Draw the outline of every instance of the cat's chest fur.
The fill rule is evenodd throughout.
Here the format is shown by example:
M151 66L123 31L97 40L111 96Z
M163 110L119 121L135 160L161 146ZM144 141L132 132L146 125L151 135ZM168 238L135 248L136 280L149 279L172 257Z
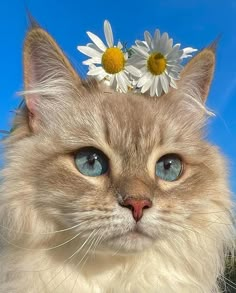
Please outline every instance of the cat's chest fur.
M122 292L133 293L154 293L159 292L172 293L176 292L187 293L191 292L196 293L214 293L219 292L217 288L212 288L212 279L214 279L216 264L212 262L211 271L209 271L210 265L207 270L203 267L199 269L198 259L194 257L189 259L189 264L176 253L175 262L158 253L158 247L154 247L146 252L131 256L99 255L92 253L86 259L86 264L81 254L72 266L69 264L70 260L65 261L64 264L50 259L47 254L37 253L29 253L27 257L22 258L21 256L12 254L8 261L9 267L5 267L1 269L0 284L0 293L47 293L51 292L62 293L70 292L89 293L118 293ZM15 269L15 273L11 271L11 267Z

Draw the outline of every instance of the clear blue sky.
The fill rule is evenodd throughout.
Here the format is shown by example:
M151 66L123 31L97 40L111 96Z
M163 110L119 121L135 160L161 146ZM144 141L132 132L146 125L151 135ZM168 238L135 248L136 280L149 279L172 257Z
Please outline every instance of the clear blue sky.
M236 194L236 78L236 0L126 0L113 1L97 0L84 1L76 0L67 1L63 0L1 0L0 5L0 54L1 58L0 99L0 129L9 129L10 113L20 102L15 93L22 89L23 82L22 77L22 46L27 27L26 6L39 23L51 33L74 63L79 71L84 74L86 68L81 66L81 61L85 58L76 49L76 45L85 45L88 41L85 31L89 30L103 37L103 22L105 18L111 22L115 35L115 39L127 42L130 46L136 38L142 39L144 29L153 32L155 28L159 28L162 32L167 31L174 39L174 43L180 42L184 47L191 46L200 49L207 45L222 33L222 38L218 47L216 72L207 104L209 108L213 109L217 116L210 121L209 134L209 140L220 146L222 151L228 159L231 172L230 178L232 189Z

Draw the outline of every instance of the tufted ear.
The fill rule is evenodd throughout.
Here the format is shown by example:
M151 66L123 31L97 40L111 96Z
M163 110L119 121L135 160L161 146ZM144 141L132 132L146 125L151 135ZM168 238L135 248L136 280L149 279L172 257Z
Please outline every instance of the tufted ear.
M190 60L190 62L186 65L181 73L181 77L178 83L178 87L185 93L190 95L197 100L202 103L206 101L213 76L215 65L215 43L213 45L203 50Z
M29 113L29 122L32 130L36 130L37 127L41 118L40 113L44 105L49 98L57 104L68 97L73 89L77 88L81 81L79 77L62 51L51 36L46 31L39 27L37 26L31 28L26 37L24 45L24 81L25 87L24 94L26 103Z

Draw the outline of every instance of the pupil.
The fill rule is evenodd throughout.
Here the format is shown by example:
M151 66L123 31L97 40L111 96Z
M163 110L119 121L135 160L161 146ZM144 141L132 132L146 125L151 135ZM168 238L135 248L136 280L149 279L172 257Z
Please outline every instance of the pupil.
M94 154L92 155L87 158L88 162L89 165L92 166L94 165L95 161L97 158L98 157Z
M169 170L171 166L172 162L170 161L164 161L164 168L167 170Z

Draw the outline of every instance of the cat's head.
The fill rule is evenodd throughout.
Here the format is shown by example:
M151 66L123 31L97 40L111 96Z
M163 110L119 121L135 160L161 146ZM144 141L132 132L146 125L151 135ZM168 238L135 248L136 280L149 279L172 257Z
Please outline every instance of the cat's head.
M129 252L138 251L164 241L171 243L172 239L178 238L188 242L193 233L204 232L217 240L218 234L223 232L205 228L216 219L215 215L227 217L230 206L224 164L217 150L203 140L203 129L208 115L204 104L208 93L213 74L215 62L214 48L210 47L203 50L185 66L178 84L178 89L171 89L169 93L157 98L132 93L122 94L105 87L92 80L82 81L54 40L42 28L36 27L29 31L24 45L25 107L15 120L16 127L9 141L9 149L8 153L9 165L5 172L11 186L16 185L9 197L14 202L21 206L22 218L17 220L24 229L38 229L37 225L40 221L45 224L41 229L51 226L58 229L70 229L71 233L83 239L96 236L101 248L108 248L114 251Z

